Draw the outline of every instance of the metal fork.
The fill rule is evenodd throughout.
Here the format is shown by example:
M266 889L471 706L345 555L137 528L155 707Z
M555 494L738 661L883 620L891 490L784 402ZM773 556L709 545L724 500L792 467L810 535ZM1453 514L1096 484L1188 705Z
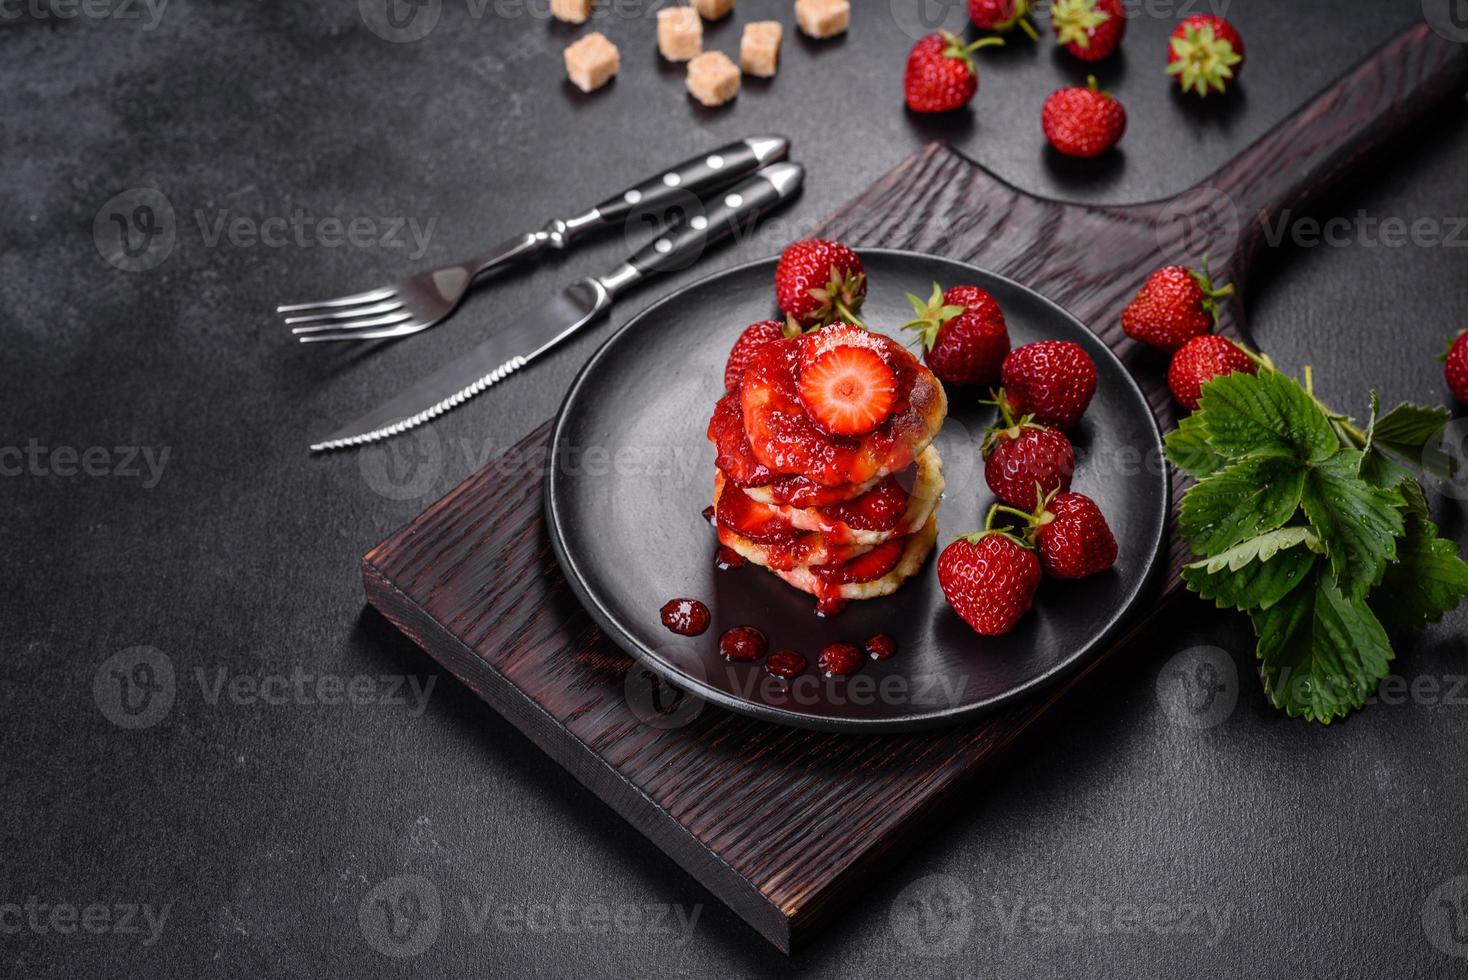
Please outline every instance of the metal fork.
M319 302L281 305L276 308L301 342L362 341L403 337L423 331L443 321L455 310L475 279L491 268L541 255L548 250L561 251L587 233L612 227L637 211L650 214L678 201L686 202L759 170L764 164L785 157L790 142L776 135L747 138L691 159L613 197L571 219L551 219L541 230L511 237L480 258L426 271L377 289Z

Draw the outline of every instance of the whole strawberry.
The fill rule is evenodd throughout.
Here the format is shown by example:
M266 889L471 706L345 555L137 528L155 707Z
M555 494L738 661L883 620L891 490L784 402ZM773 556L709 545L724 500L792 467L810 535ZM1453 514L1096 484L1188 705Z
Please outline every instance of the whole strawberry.
M855 252L845 245L832 241L813 239L794 242L782 252L775 273L776 302L795 325L804 329L839 319L860 324L856 314L865 299L867 284L862 264Z
M1049 143L1065 155L1083 158L1094 158L1115 146L1125 132L1127 120L1126 112L1121 103L1108 93L1101 91L1095 76L1089 76L1087 87L1067 87L1053 92L1046 100L1042 109L1042 129Z
M1111 569L1117 556L1118 548L1115 538L1099 508L1091 498L1076 492L1060 492L1047 501L1035 523L1034 538L1043 570L1054 579L1078 579Z
M948 604L969 626L982 635L999 635L1010 632L1029 609L1042 576L1041 564L1028 547L1004 532L989 530L960 537L944 549L938 560L938 580Z
M1069 430L1080 420L1094 395L1097 379L1094 363L1079 345L1068 341L1041 341L1017 347L1007 355L1001 367L1002 397L1013 416L1031 415L1032 421Z
M1075 466L1074 450L1068 438L1057 429L1029 421L1015 422L1001 394L998 400L1002 418L986 437L981 449L985 462L985 480L996 497L1005 504L1030 511L1036 508L1045 495L1069 489Z
M1205 97L1211 90L1222 93L1241 71L1244 60L1244 44L1237 30L1223 18L1211 15L1194 15L1184 19L1172 33L1169 43L1166 73L1177 78L1184 92L1191 91Z
M788 325L774 320L766 320L751 324L743 330L733 347L726 363L724 379L726 391L734 391L739 385L745 370L755 355L767 344L793 335L793 331L787 334Z
M949 32L944 31L923 36L909 52L903 82L905 102L912 111L927 113L946 112L961 108L971 100L978 88L977 66L972 56L973 52L982 47L1004 44L1001 38L983 38L966 46L963 39Z
M1193 338L1185 343L1174 355L1168 371L1168 383L1174 398L1191 412L1199 408L1202 386L1212 378L1240 371L1251 374L1257 373L1256 365L1243 350L1227 338L1211 334Z
M968 0L968 10L971 21L980 29L1006 33L1018 25L1032 40L1039 41L1036 30L1027 17L1031 5L1029 0Z
M1112 55L1119 46L1126 27L1126 14L1121 0L1055 0L1052 6L1052 26L1058 41L1071 55L1086 61L1100 61Z
M1447 352L1443 357L1445 379L1454 396L1461 402L1468 403L1468 331L1463 331L1451 342Z
M1012 347L1003 312L991 294L975 286L954 286L945 291L934 282L931 297L925 302L910 292L907 296L916 318L903 326L919 333L924 347L924 360L937 377L945 383L956 385L992 385L997 381L1001 363Z
M1154 271L1122 313L1122 327L1129 337L1168 353L1173 353L1194 337L1209 333L1217 325L1220 299L1233 293L1232 284L1216 290L1205 269L1199 271L1171 264Z

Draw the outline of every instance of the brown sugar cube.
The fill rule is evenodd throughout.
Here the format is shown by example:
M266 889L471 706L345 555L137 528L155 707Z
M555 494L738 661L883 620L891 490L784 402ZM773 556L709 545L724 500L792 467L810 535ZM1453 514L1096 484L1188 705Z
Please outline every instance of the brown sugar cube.
M743 31L740 49L741 67L744 73L759 77L772 77L776 74L783 27L778 21L760 21L746 24Z
M672 61L689 61L702 51L702 22L696 10L692 7L678 6L659 10L657 14L659 51L665 59Z
M717 20L729 14L734 6L734 0L692 0L694 6L703 20Z
M723 52L712 51L701 54L688 63L686 84L689 91L704 106L718 106L730 101L739 92L741 77L739 69Z
M553 17L560 21L578 24L584 23L589 17L595 0L550 0L550 10Z
M850 7L848 0L795 0L795 15L800 30L809 36L819 39L828 38L845 32L849 27Z
M619 53L615 45L599 32L591 32L564 49L564 56L567 74L571 82L584 92L590 92L603 86L616 74L619 68Z

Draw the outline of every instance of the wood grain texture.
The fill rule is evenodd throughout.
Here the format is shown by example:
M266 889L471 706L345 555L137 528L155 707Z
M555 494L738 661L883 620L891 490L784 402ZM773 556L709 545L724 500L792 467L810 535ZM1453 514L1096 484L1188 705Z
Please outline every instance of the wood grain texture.
M643 696L657 680L604 638L574 599L552 556L540 513L548 423L368 553L362 563L369 601L779 948L789 951L836 909L862 875L899 853L924 818L1115 657L1115 650L1041 696L968 725L913 736L846 736L782 728L686 702L662 689L664 717L693 716L675 728L648 724ZM1208 250L1216 270L1241 282L1247 261L1258 252L1262 217L1295 207L1356 171L1371 150L1398 139L1445 98L1468 91L1468 46L1449 44L1424 26L1406 32L1201 185L1173 198L1132 207L1098 207L1041 200L1028 196L936 143L901 165L831 217L822 233L858 244L910 248L973 263L1013 277L1068 308L1114 348L1137 377L1164 429L1174 422L1159 359L1120 335L1119 312L1150 268ZM1154 612L1172 598L1184 549L1174 540L1166 579L1155 584ZM1242 301L1227 307L1224 329L1246 340Z

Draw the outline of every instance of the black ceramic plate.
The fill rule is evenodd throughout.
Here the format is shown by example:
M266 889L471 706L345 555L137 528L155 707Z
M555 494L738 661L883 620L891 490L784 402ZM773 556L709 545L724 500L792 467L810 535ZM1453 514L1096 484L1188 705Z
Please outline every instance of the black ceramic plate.
M1143 396L1119 361L1088 329L1059 307L1017 282L952 261L908 252L862 250L870 287L863 314L869 325L895 336L911 312L903 293L927 295L933 282L977 285L993 293L1003 309L1014 345L1050 338L1076 341L1088 351L1100 373L1097 394L1073 436L1079 461L1072 488L1098 501L1121 547L1113 571L1087 580L1042 583L1033 609L1009 636L978 637L948 608L936 580L936 552L958 535L976 529L993 500L983 477L977 442L995 414L974 391L950 390L950 414L938 439L947 485L939 516L938 546L918 575L889 597L857 602L830 620L815 616L813 599L752 564L732 571L715 568L715 533L701 514L713 495L714 451L705 434L729 349L745 324L778 315L773 303L774 258L731 269L688 286L637 315L597 351L572 385L554 428L546 497L547 520L557 557L571 586L601 628L628 652L678 685L718 705L782 724L837 731L903 731L958 721L1022 696L1076 668L1101 651L1140 596L1161 549L1169 501L1159 433ZM767 674L761 663L726 663L718 653L718 636L734 625L756 625L768 635L771 649L792 648L808 657L810 671L788 686ZM846 678L824 678L815 671L816 654L827 642L861 642L879 631L896 637L898 654ZM675 596L702 599L712 611L713 625L700 637L679 637L662 627L658 610Z

